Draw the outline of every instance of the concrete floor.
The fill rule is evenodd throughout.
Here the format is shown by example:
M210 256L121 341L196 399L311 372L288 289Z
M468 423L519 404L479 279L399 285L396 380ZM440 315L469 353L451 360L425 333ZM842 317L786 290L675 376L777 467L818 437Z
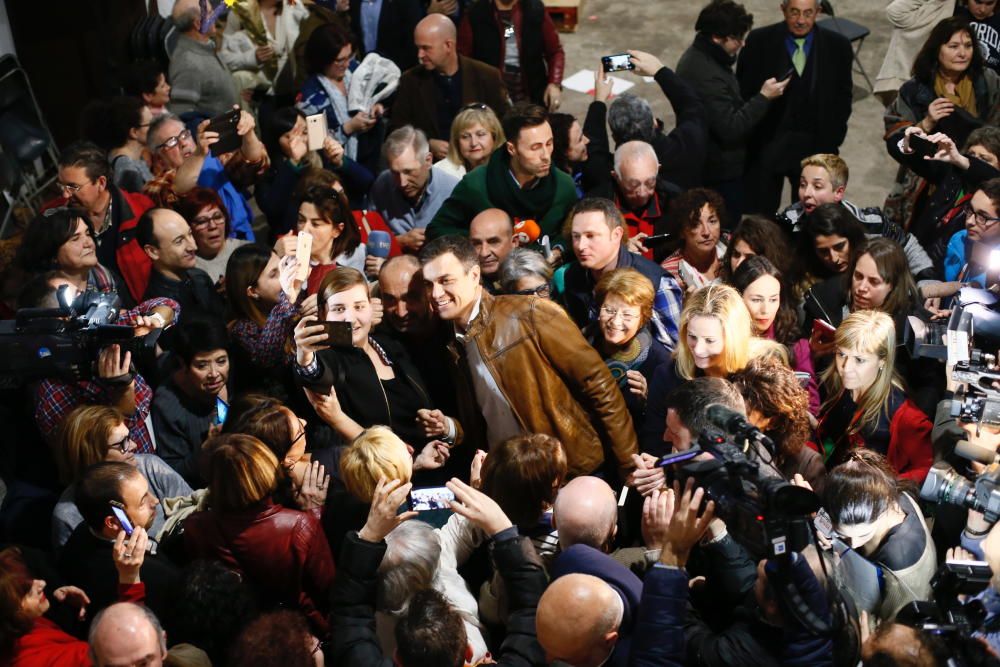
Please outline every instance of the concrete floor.
M673 67L693 39L695 19L706 0L583 0L577 32L561 34L567 57L566 77L584 68L593 69L599 66L599 56L636 48L658 56L666 66ZM882 105L869 91L862 76L855 72L854 103L847 136L841 152L851 171L847 197L859 205L882 205L896 171L896 164L886 153L882 139ZM833 0L836 14L870 28L871 32L860 51L860 59L870 79L874 80L884 57L891 29L884 12L886 3L873 0ZM659 117L672 127L673 117L670 106L655 83L644 83L641 78L627 73L618 73L638 84L629 91L648 99ZM782 20L778 0L741 0L754 16L756 28ZM590 100L589 96L566 90L562 109L582 120Z

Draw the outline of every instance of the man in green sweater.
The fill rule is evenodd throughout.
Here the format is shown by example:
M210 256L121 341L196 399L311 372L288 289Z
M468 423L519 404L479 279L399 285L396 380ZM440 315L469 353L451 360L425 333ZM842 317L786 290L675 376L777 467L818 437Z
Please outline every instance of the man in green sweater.
M553 137L545 109L539 105L519 104L510 110L502 120L507 142L494 152L487 164L468 173L457 185L427 228L427 241L446 235L468 236L471 219L488 208L498 208L507 212L515 221L530 219L537 223L543 235L548 235L555 254L565 253L566 244L561 236L564 219L577 198L574 182L568 174L552 167Z

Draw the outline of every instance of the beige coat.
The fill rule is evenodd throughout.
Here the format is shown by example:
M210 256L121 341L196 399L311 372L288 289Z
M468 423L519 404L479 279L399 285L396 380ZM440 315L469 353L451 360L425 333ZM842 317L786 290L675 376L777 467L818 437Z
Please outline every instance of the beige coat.
M887 17L893 27L892 33L885 58L874 84L874 92L887 105L892 101L901 85L911 77L910 72L914 59L933 28L940 21L953 15L955 7L955 0L893 0L886 8Z

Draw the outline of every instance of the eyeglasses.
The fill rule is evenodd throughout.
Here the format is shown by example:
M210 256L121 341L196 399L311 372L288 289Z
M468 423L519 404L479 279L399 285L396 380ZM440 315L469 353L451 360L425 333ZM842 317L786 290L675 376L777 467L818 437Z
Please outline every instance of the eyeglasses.
M109 445L109 450L113 450L117 449L120 453L124 455L134 451L133 443L131 437L131 433L129 433L120 441Z
M81 184L72 184L57 182L56 185L60 190L64 192L68 192L74 194L78 192L89 183Z
M970 202L963 207L967 220L971 216L977 224L987 229L1000 222L1000 217L991 217L980 211L974 210Z
M614 321L616 317L620 317L623 324L629 325L639 319L639 315L635 313L627 312L623 310L613 309L605 307L601 307L600 311L602 315L606 316L610 321Z
M211 224L217 225L226 223L226 216L220 211L218 211L210 216L198 217L194 218L191 222L191 227L202 227Z
M551 290L549 283L543 283L535 287L511 292L512 295L531 296L538 296L544 298L549 298Z
M191 138L192 135L189 129L185 129L175 136L169 138L158 146L156 150L171 149L177 146L182 141L186 141Z

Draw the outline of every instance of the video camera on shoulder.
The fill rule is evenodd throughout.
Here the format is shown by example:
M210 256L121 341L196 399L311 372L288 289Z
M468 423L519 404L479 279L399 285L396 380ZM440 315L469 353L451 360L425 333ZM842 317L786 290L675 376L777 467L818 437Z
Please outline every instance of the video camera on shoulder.
M57 292L58 308L24 308L17 311L16 319L0 321L0 377L7 385L16 385L31 380L57 377L71 381L91 379L96 373L96 361L100 350L113 344L121 345L123 356L127 351L139 356L153 354L161 329L154 329L145 336L137 337L132 326L117 324L121 303L117 293L87 290L72 298L68 286L63 285Z
M983 627L987 613L981 601L974 599L963 603L958 596L974 596L981 592L989 585L993 572L986 561L948 560L937 571L931 582L933 601L915 601L906 605L897 613L896 621L917 629L931 632L946 639L950 636L968 636Z

